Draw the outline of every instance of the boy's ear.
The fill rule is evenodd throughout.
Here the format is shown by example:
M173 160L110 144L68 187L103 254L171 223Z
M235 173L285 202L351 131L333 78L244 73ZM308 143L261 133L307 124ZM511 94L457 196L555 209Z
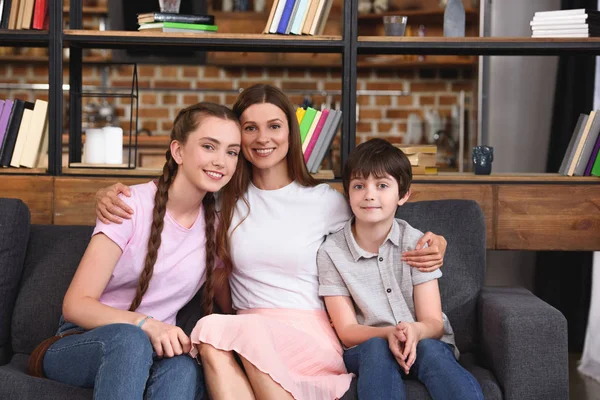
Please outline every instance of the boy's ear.
M175 140L173 140L170 144L170 148L171 154L174 160L178 165L182 165L182 145L179 141Z
M411 193L411 190L409 189L403 198L400 199L397 204L399 205L397 206L402 206L403 204L407 202L410 197Z

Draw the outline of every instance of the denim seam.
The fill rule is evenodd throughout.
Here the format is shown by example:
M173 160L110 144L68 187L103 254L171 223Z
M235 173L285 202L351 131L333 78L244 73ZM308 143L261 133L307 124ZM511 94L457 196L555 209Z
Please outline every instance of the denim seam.
M96 342L100 343L101 347L101 351L102 353L100 365L96 374L96 376L94 380L94 391L93 398L98 398L97 390L98 386L96 383L99 379L103 371L104 363L104 358L106 354L105 349L104 343L96 341L90 341L90 343Z
M52 346L46 350L48 351L46 352L58 352L69 349L77 347L84 345L93 344L100 344L102 348L103 354L104 356L104 345L101 341L95 340L89 340L87 341L83 341L69 345L60 347L61 348L54 348L57 346Z

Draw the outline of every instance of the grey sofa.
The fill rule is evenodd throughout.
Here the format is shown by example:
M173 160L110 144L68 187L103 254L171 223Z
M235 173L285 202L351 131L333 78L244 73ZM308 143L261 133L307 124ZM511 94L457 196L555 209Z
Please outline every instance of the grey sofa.
M524 289L483 288L485 265L485 225L481 208L473 201L450 200L411 203L400 208L397 215L423 231L431 230L446 237L449 243L440 284L445 311L453 325L462 354L461 361L480 382L486 399L568 399L567 322L560 313ZM92 391L25 375L28 355L39 342L55 332L60 315L62 299L91 235L92 226L58 226L30 224L29 209L18 199L0 199L0 399L91 399ZM178 324L188 332L200 316L197 297L178 314ZM428 393L418 381L407 381L408 399L429 399ZM356 399L356 381L342 400Z

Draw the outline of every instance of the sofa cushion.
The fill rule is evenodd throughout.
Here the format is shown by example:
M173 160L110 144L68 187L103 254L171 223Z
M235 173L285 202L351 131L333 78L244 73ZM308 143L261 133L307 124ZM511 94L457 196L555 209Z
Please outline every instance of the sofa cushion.
M29 210L22 200L2 198L0 202L0 365L7 363L10 355L9 343L11 319L23 268L30 228L30 215Z
M439 200L437 201L421 201L413 203L407 203L398 208L396 216L406 221L414 227L424 232L430 231L436 234L444 236L448 244L442 269L443 275L439 281L443 310L447 315L454 330L458 348L462 352L474 352L477 348L476 304L484 281L485 268L486 234L485 222L482 210L475 201L467 200Z
M20 354L15 354L9 364L0 367L0 399L13 400L17 400L70 399L76 400L93 399L93 389L80 388L47 379L31 377L25 373L28 359L28 355Z
M14 310L12 322L12 346L14 352L28 354L43 340L55 334L61 314L63 298L82 257L92 234L93 228L88 226L74 226L32 225L24 266L24 270L19 291Z

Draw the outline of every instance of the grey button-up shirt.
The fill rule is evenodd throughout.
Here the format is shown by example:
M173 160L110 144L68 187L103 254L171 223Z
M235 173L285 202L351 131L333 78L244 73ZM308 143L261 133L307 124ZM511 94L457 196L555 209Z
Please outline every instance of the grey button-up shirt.
M349 296L353 299L358 324L377 327L394 326L400 321L415 322L416 318L413 297L413 286L441 277L442 273L439 269L432 272L421 272L401 260L402 252L412 250L423 234L403 220L395 219L390 232L376 254L368 252L358 246L352 232L352 220L347 223L342 230L329 235L318 251L317 260L319 275L319 296ZM455 344L453 331L447 317L443 313L444 335L441 340L452 345L457 359L459 354Z

